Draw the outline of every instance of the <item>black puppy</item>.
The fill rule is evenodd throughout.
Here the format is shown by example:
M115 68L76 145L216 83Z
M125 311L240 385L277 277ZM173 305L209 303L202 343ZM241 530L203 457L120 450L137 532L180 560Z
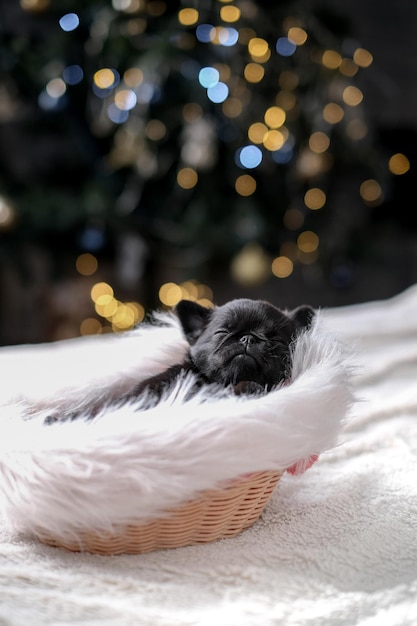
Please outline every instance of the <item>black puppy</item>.
M176 305L175 311L190 347L184 361L136 385L128 397L137 397L145 392L156 399L160 397L164 390L184 371L193 371L197 376L197 386L213 383L230 388L236 394L249 393L265 393L288 378L291 373L291 345L301 331L309 329L316 311L308 305L303 305L290 312L285 312L264 300L235 299L222 306L208 308L191 301L183 300Z
M154 406L164 393L177 382L182 374L192 371L195 375L195 382L187 394L193 394L204 385L214 384L231 390L236 395L265 393L290 377L291 373L291 345L300 332L310 328L315 312L311 306L303 305L290 312L285 312L264 300L236 299L221 306L208 308L191 301L181 300L174 309L190 348L183 361L170 367L162 372L140 382L119 396L91 401L80 410L72 411L63 415L49 415L45 420L46 424L75 419L81 417L92 419L107 405L117 406L136 399L142 399L141 408Z

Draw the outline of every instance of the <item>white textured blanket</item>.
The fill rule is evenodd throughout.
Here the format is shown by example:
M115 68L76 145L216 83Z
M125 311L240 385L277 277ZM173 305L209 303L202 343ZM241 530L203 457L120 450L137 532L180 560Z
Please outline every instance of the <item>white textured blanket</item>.
M342 445L321 455L320 460L301 477L285 474L259 522L236 538L209 544L137 555L108 557L69 553L12 534L0 519L0 624L18 626L25 624L54 625L69 624L129 626L253 626L308 625L333 626L370 625L416 626L417 616L417 285L391 300L322 311L328 330L335 331L354 346L360 366L355 378L355 393L360 397ZM49 347L47 357L43 347L19 347L0 350L1 401L6 401L18 391L42 397L45 392L33 366L46 358L54 360L49 385L54 385L68 359L62 353L77 349L76 341ZM103 372L112 365L102 362Z

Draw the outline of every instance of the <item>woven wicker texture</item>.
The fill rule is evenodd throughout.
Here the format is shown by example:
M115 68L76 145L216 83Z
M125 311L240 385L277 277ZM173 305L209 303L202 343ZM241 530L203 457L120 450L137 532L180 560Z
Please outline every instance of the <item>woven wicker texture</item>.
M77 552L79 551L107 555L112 555L125 553L134 554L143 553L159 549L172 548L214 541L222 538L233 537L254 524L261 514L282 474L270 470L251 474L233 482L224 488L206 491L197 499L191 501L175 509L168 510L166 516L141 524L132 524L122 528L117 528L113 532L81 531L75 537L67 538L55 537L41 529L37 530L37 536L43 543Z

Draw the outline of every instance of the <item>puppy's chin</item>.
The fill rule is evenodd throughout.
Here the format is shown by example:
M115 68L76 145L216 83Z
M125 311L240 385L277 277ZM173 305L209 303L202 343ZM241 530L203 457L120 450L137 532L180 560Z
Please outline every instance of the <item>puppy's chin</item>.
M234 385L242 381L253 381L258 383L263 386L266 382L263 375L254 359L248 355L242 354L238 354L231 359L227 364L225 364L214 373L212 374L213 378L217 378L217 382L218 382L225 386Z

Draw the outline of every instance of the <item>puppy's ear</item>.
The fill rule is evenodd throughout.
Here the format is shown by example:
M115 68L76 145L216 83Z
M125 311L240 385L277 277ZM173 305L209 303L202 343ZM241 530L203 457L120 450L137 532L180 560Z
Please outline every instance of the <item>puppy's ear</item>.
M212 315L213 309L206 307L204 307L195 302L187 300L180 300L174 309L174 311L179 319L185 336L190 345L193 345L207 325Z
M294 321L298 332L303 330L307 330L310 328L316 313L312 306L306 305L301 305L289 313L290 318Z

